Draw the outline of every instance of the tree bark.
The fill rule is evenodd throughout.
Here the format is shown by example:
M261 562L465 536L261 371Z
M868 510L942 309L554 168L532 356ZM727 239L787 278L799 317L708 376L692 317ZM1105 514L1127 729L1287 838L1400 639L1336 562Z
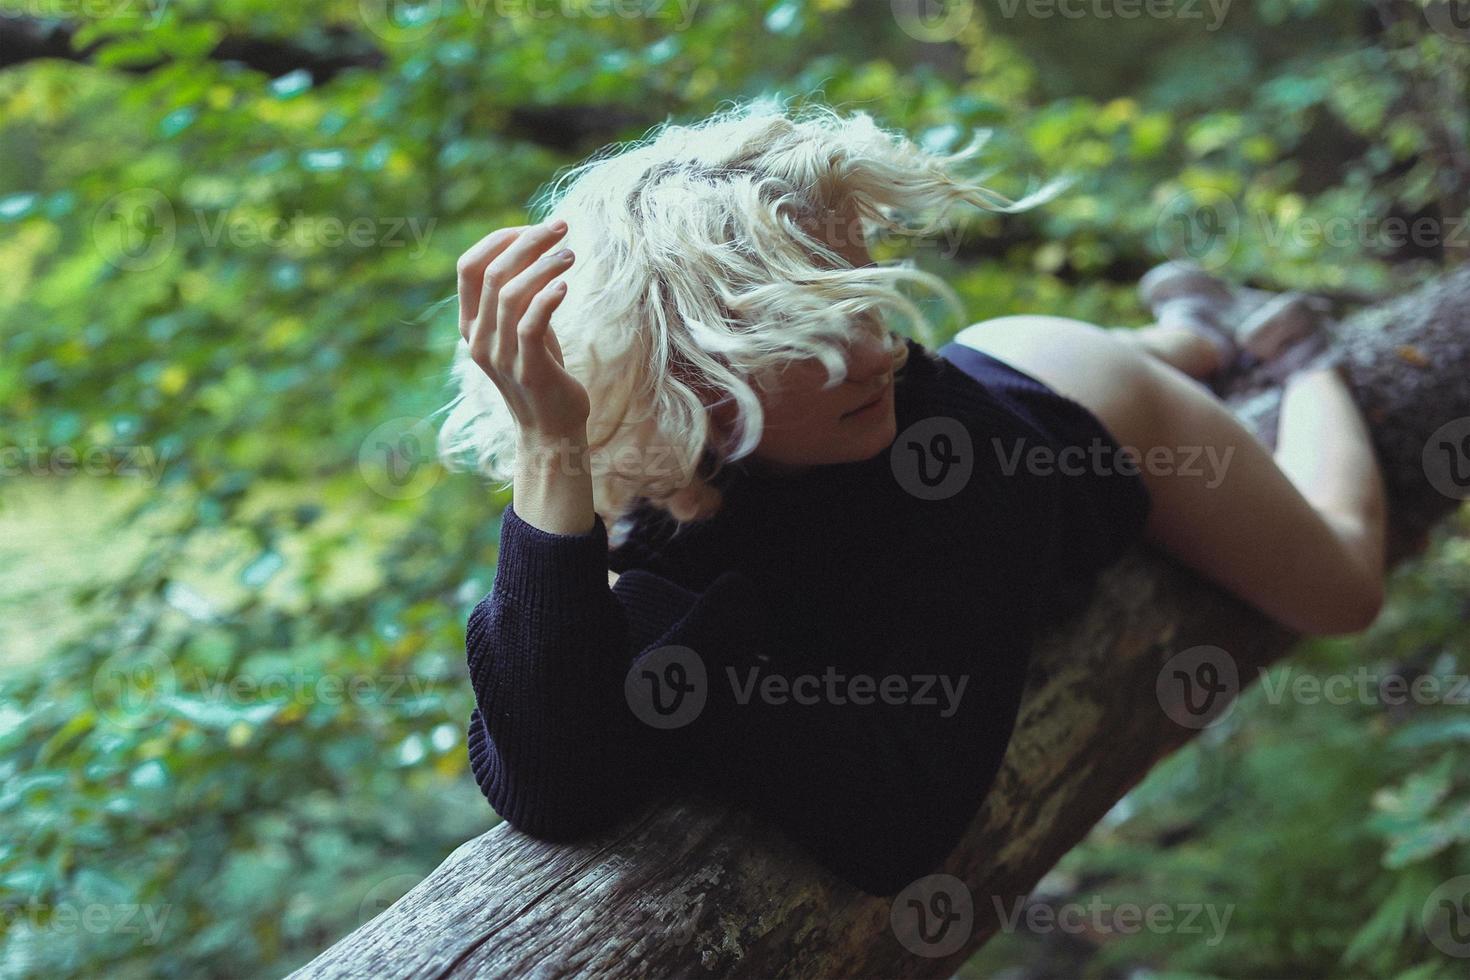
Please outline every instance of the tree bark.
M1166 710L1156 685L1170 657L1205 644L1227 650L1244 688L1291 648L1295 636L1163 556L1141 547L1127 554L1101 578L1088 608L1048 629L1037 644L1020 717L1002 771L964 840L941 870L959 879L920 883L946 889L974 912L936 945L915 938L910 891L892 900L867 896L833 878L772 829L745 815L697 801L663 801L578 846L553 845L530 838L503 824L461 847L403 898L300 970L295 976L550 976L587 973L641 977L946 977L1001 927L1000 911L1012 908L1154 764L1205 728ZM1394 563L1422 549L1428 532L1464 498L1435 488L1425 466L1430 435L1457 418L1470 427L1470 266L1393 301L1361 311L1335 329L1351 385L1371 425L1389 493ZM1223 392L1237 411L1271 445L1279 393L1246 376ZM1458 448L1470 465L1470 444Z

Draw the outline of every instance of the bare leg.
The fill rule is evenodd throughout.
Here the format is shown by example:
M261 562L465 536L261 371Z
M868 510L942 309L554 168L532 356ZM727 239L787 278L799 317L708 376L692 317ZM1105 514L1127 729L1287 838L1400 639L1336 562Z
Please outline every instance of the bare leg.
M1136 345L1147 353L1193 378L1202 379L1211 376L1223 367L1224 359L1217 345L1194 331L1175 326L1153 324L1142 328L1114 330L1119 337Z
M1331 526L1361 566L1380 578L1384 574L1387 520L1385 487L1366 425L1341 376L1332 368L1295 373L1286 384L1279 424L1275 461L1306 499Z
M1154 503L1145 532L1149 540L1296 631L1311 634L1355 633L1371 624L1382 604L1384 512L1382 481L1363 420L1335 371L1295 376L1283 403L1280 448L1274 457L1205 386L1112 331L1063 317L1013 316L973 325L954 338L1015 365L1092 410L1122 445L1141 451L1162 447L1172 460L1193 452L1224 461L1215 481L1145 466L1142 475Z
M1295 374L1286 382L1274 460L1301 493L1346 542L1364 568L1383 571L1385 560L1386 511L1385 491L1367 429L1341 377L1330 368ZM1159 360L1194 378L1208 377L1222 366L1218 347L1194 331L1156 324L1142 328L1116 331L1120 338L1129 340Z

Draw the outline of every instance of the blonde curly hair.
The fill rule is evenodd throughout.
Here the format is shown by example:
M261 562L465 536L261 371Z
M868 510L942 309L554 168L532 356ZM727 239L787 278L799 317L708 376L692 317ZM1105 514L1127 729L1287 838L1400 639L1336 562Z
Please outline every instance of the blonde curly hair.
M874 311L898 314L928 344L936 333L923 311L897 288L906 281L930 288L963 320L963 306L950 285L906 259L856 268L811 231L842 210L857 216L865 243L876 228L911 237L932 234L937 226L904 224L912 218L937 220L959 203L1001 213L1023 209L1052 194L1055 184L1016 202L954 173L954 167L976 155L985 143L983 132L955 154L931 154L900 134L883 129L863 110L844 114L816 103L793 113L781 100L765 95L721 110L694 125L658 124L640 140L606 148L558 175L531 203L538 222L560 217L569 225L564 241L580 258L564 276L568 293L551 320L567 368L589 391L591 410L587 426L596 510L612 529L642 499L663 508L682 524L714 515L721 494L709 481L725 463L750 455L760 442L764 415L753 383L773 376L793 362L817 357L836 385L846 377L845 347L857 330L884 330ZM438 455L449 469L470 468L509 484L515 471L516 423L496 388L460 341L450 373L457 389L438 437ZM710 408L733 400L735 420L729 431L714 431ZM887 330L899 366L908 352L898 332Z

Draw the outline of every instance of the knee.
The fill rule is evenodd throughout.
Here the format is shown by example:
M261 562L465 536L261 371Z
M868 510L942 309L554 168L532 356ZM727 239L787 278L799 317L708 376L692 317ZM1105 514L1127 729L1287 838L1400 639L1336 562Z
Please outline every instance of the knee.
M1374 582L1366 578L1336 592L1324 607L1313 612L1304 623L1297 625L1298 632L1313 636L1338 636L1355 634L1365 631L1377 621L1385 602L1385 594L1382 581Z
M1320 634L1329 635L1356 633L1367 629L1376 621L1386 601L1386 579L1374 540L1379 531L1357 515L1343 517L1327 512L1324 517L1339 540L1343 553L1340 564L1343 577L1335 589L1332 614Z

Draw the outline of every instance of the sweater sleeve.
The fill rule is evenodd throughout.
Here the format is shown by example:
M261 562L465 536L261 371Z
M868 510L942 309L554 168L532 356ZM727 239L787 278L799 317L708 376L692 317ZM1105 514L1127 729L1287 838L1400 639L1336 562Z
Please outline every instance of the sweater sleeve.
M718 621L691 623L680 641L707 660L709 700L688 728L664 734L668 741L683 743L671 754L706 795L748 808L766 818L839 877L873 895L891 895L939 867L960 842L999 771L1013 728L1027 670L1027 649L1000 644L1001 656L986 655L984 638L964 649L940 650L920 642L888 652L885 664L859 668L844 663L840 641L824 654L778 670L775 658L738 666L722 662Z
M469 748L473 772L490 805L516 828L547 839L573 839L616 820L664 781L751 810L772 822L838 876L872 894L891 894L938 866L962 837L1004 754L1024 671L1024 654L988 671L975 671L973 651L894 650L904 678L934 676L965 685L948 715L942 686L935 680L924 697L888 704L876 688L855 699L850 686L821 690L821 667L781 672L815 679L784 694L768 686L774 664L794 664L778 644L767 593L742 573L728 571L699 593L643 569L628 569L613 588L607 587L605 529L600 518L586 535L551 534L528 524L506 507L496 587L471 613L466 645L477 706L470 719ZM662 719L653 708L678 701L681 709ZM641 700L646 680L654 693Z
M629 709L623 687L633 657L640 651L672 641L659 639L683 621L700 622L714 617L739 622L726 607L741 600L729 594L739 576L730 572L698 595L650 573L628 572L611 589L607 582L607 531L600 514L591 530L577 535L548 532L524 521L510 505L503 512L497 569L492 591L470 612L466 636L467 662L476 704L469 721L467 736L472 773L489 804L508 822L529 834L550 839L571 839L607 826L648 793L657 769L639 762L646 750L646 732ZM728 639L736 643L747 631L738 628Z

